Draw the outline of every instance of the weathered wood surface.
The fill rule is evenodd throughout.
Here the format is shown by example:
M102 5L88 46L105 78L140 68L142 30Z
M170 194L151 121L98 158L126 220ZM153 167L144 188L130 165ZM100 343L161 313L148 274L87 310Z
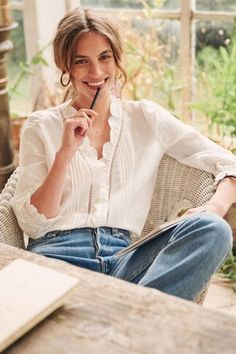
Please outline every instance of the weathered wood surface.
M17 259L12 262L0 270L0 282L1 286L0 297L0 352L4 350L21 337L37 324L58 308L63 305L67 297L76 287L78 283L78 279L69 275L56 271L53 269L36 264L23 259Z
M64 307L60 308L10 347L5 353L18 354L75 354L79 353L86 354L96 353L121 354L151 354L155 353L162 354L171 354L175 353L184 354L198 354L218 353L231 354L235 353L235 340L236 318L205 309L200 306L162 293L156 290L137 286L120 280L70 265L64 262L45 258L4 244L0 244L0 269L16 258L23 258L31 261L66 273L76 277L80 281L77 290L67 301Z

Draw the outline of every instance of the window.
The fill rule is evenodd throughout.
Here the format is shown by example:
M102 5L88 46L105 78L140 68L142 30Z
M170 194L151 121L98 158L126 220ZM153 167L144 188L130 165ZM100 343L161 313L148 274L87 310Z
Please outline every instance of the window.
M10 107L11 115L14 116L29 113L31 109L31 106L29 98L30 88L30 76L28 75L20 79L22 73L21 64L26 63L26 54L24 34L24 28L22 8L22 1L20 0L15 1L10 1L12 21L17 22L18 26L10 32L10 38L13 43L14 47L12 51L8 53L7 57L7 61L9 84L9 89ZM17 83L19 80L19 86Z

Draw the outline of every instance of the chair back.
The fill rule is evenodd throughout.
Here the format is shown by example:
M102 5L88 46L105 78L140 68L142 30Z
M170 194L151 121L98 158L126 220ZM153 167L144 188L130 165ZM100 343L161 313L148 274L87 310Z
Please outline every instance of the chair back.
M17 168L10 177L7 182L3 190L0 195L0 242L4 243L20 248L24 248L24 240L23 233L21 229L18 224L15 214L11 205L11 200L14 195L19 172L19 168Z

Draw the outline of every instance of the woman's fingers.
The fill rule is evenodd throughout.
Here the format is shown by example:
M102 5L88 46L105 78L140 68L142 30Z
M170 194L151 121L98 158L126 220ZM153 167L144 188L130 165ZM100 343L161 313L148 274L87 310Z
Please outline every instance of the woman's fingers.
M75 127L74 125L75 129L74 128L76 134L77 133L78 133L83 136L86 131L88 128L88 124L87 124L85 119L78 119L75 123Z
M89 130L89 128L88 119L86 118L82 120L82 124L81 135L83 136L87 134Z
M67 152L72 157L82 143L85 137L88 133L92 126L93 120L99 115L95 111L87 109L80 109L75 115L71 116L66 116L64 120L64 129L62 141L62 149Z
M83 136L89 131L92 125L92 123L93 119L97 117L98 115L95 111L87 109L80 109L75 116L71 117L66 117L65 122L66 126L67 124L77 133L78 133Z
M72 119L78 117L76 118L81 117L86 117L88 119L92 119L92 120L96 118L98 115L98 113L93 110L87 109L81 109L75 113L76 114L72 116L72 115L65 117L65 119Z
M98 116L98 113L93 110L89 109L81 109L77 112L79 113L77 114L84 113L88 118L93 120L94 119Z

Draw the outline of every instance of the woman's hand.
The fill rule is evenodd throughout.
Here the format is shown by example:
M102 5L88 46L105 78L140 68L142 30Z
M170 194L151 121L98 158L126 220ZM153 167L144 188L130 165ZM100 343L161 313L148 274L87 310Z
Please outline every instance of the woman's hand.
M226 213L223 207L220 205L210 201L210 202L207 203L199 207L193 208L188 210L183 214L186 216L191 215L195 213L204 212L209 212L214 213L222 217L224 217Z
M58 152L59 154L63 154L64 158L66 158L70 161L74 155L78 148L82 143L85 137L91 129L92 124L93 120L99 115L94 110L86 109L80 109L75 116L72 116L64 119L64 129L62 141L62 144Z

